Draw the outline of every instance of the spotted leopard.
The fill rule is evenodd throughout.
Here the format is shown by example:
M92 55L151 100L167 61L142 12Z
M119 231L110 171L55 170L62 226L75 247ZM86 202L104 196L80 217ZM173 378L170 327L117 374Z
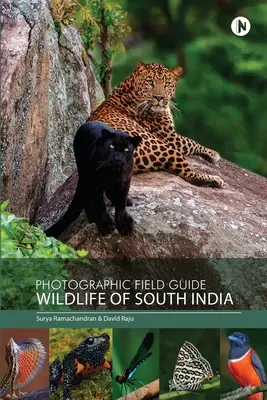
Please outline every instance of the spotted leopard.
M111 127L128 133L133 136L138 135L142 136L142 142L134 153L134 171L158 170L162 169L178 175L188 182L198 185L219 187L223 186L223 180L217 176L195 172L184 157L190 155L198 155L215 164L220 158L218 153L201 145L190 139L176 133L173 122L171 112L172 99L175 95L176 85L183 71L181 67L168 68L160 64L146 64L139 62L136 66L135 71L126 79L118 87L91 115L88 120L103 121Z

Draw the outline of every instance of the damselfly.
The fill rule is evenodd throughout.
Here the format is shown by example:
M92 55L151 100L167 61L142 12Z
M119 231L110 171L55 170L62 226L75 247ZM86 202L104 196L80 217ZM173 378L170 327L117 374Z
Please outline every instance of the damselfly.
M138 382L144 385L139 379L132 379L132 378L136 371L138 367L152 355L152 352L149 352L153 344L154 339L154 335L152 332L148 332L150 333L147 333L142 342L131 362L128 368L125 369L122 375L118 375L116 376L116 380L119 384L124 385L125 385L127 393L128 391L129 386L133 386L136 391L136 387L134 382Z

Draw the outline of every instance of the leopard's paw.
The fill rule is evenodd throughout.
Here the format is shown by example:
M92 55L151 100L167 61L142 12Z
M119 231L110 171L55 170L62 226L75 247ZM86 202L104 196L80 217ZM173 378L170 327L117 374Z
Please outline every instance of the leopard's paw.
M221 158L219 153L215 152L214 153L212 157L212 163L214 163L214 164L218 162L220 159Z
M216 187L218 188L223 186L224 185L224 181L218 176L212 176L210 177L211 179L209 183L209 186Z
M204 154L201 154L201 157L214 164L215 164L219 161L221 157L220 157L219 153L216 152L212 150L208 150L208 153Z

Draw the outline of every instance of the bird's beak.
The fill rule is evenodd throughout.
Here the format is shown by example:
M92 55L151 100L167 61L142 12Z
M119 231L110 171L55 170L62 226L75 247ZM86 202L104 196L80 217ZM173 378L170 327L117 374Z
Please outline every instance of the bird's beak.
M229 340L235 342L240 343L239 339L232 335L231 334L228 338Z

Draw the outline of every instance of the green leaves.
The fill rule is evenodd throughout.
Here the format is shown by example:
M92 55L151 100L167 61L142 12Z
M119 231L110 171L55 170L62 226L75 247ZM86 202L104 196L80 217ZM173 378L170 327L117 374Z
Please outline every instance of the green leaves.
M88 255L88 251L86 250L78 250L77 252L78 256L82 258L82 257L86 257Z
M51 309L56 310L69 308L67 306L47 305L40 306L38 302L36 293L38 289L36 289L36 279L41 280L48 281L69 279L69 275L65 269L64 261L61 259L49 258L37 259L23 257L23 259L5 259L1 261L1 309L5 310L12 309L20 310L24 309L37 310ZM60 289L60 294L64 295L64 290ZM40 290L43 292L48 292L51 290Z
M24 219L19 217L17 217L6 210L9 201L5 201L1 206L1 258L21 258L25 257L34 258L56 258L63 259L68 258L76 259L80 257L85 257L89 253L85 250L76 251L67 245L60 242L52 237L48 238L40 228L32 226Z
M127 14L123 11L121 7L113 4L111 6L107 1L93 0L83 8L82 6L80 13L82 18L81 33L83 43L87 51L96 50L98 46L108 59L112 60L116 52L124 52L124 47L122 43L122 38L130 32L130 27L125 23ZM95 71L100 83L103 79L107 66L101 61ZM108 44L108 48L104 52L103 48ZM103 32L105 32L105 40L103 37Z
M51 0L50 5L53 18L57 32L60 29L58 24L70 25L74 23L75 19L76 9L77 3L72 0Z
M1 206L1 256L2 260L1 265L1 307L4 309L38 309L51 308L51 306L39 306L37 301L35 285L35 279L48 281L69 279L69 274L64 265L71 260L75 261L80 264L90 264L89 260L84 258L88 256L88 251L81 249L77 251L65 244L51 237L47 237L42 230L37 227L31 226L25 219L17 217L7 211L8 201L5 201ZM53 306L54 309L61 309L63 306L57 307ZM62 295L65 293L62 288Z

